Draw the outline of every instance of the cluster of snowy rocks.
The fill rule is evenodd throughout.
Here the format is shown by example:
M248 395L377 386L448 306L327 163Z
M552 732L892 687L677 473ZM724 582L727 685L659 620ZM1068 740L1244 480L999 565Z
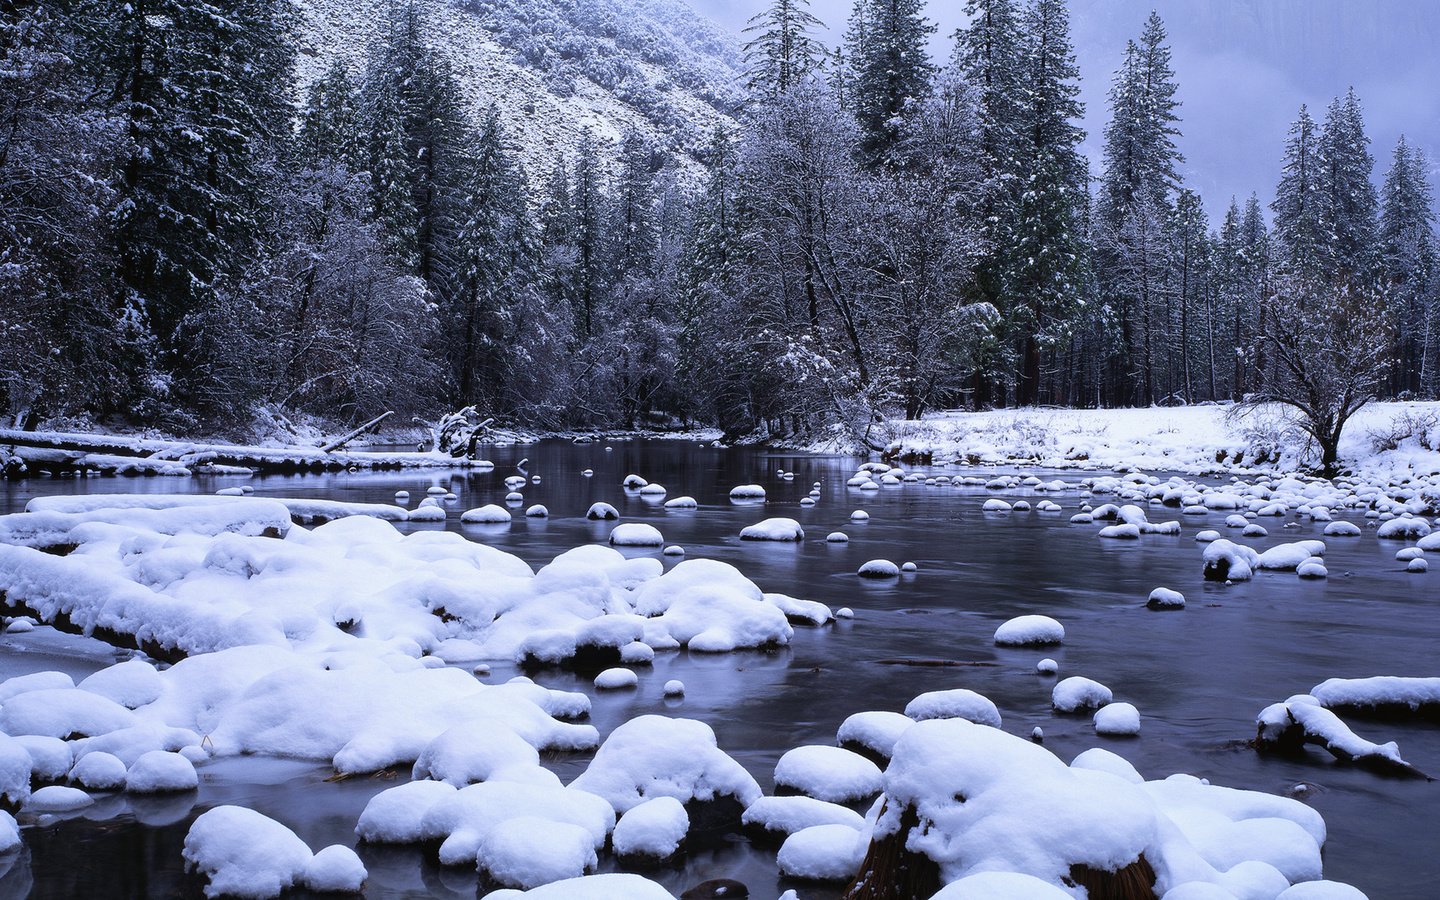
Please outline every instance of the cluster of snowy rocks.
M778 870L796 880L856 882L897 877L896 865L933 879L936 898L1083 896L1076 880L1140 879L1168 900L1356 898L1356 889L1322 880L1323 820L1294 799L1220 787L1185 774L1148 782L1121 756L1097 747L1066 763L1044 747L1038 727L1027 739L1006 733L996 704L964 687L920 694L902 711L864 711L844 720L833 744L794 747L778 760L771 797L701 721L645 714L604 736L587 723L588 696L545 688L524 677L489 685L458 665L490 660L601 669L597 689L634 685L633 670L667 649L718 652L785 644L795 624L823 624L835 616L821 603L764 592L731 565L697 558L671 566L595 544L564 553L537 571L518 558L450 532L396 530L449 498L428 498L415 508L251 497L242 489L232 496L106 495L35 499L23 514L0 516L0 590L10 611L95 634L144 652L79 682L52 671L0 683L0 800L24 812L83 806L95 791L178 792L196 787L196 766L215 756L249 753L328 761L341 774L409 767L411 780L375 795L355 825L359 841L431 847L442 864L475 868L491 897L670 898L663 887L636 874L593 875L605 853L629 868L674 863L701 835L739 833L776 848ZM1113 495L1116 502L1082 506L1074 523L1107 522L1102 538L1179 534L1179 522L1149 523L1148 507L1179 507L1183 515L1230 511L1243 531L1261 517L1294 515L1331 523L1333 511L1365 509L1383 537L1420 541L1405 561L1422 560L1430 529L1420 500L1365 485L1266 478L1217 488L1134 473L1072 481L1025 478L924 477L884 464L865 464L847 486L860 492L909 484L1037 491L1036 514L1060 512L1062 496ZM205 875L210 896L272 897L291 889L356 892L367 878L359 856L343 845L313 850L284 825L240 807L216 807L197 818L184 845L185 863ZM1382 684L1328 683L1261 712L1257 744L1320 743L1336 755L1404 764L1393 744L1373 745L1349 732L1332 709L1399 704L1430 709L1440 697L1436 679L1393 679ZM1073 675L1053 685L1056 714L1092 714L1097 735L1138 735L1140 713L1099 682ZM1323 563L1323 541L1300 541L1259 552L1206 535L1205 563L1233 581L1258 568L1300 569ZM1064 626L1034 614L1002 623L993 638L1000 647L1033 648L1062 643ZM799 521L773 516L743 530L742 541L802 541ZM566 785L540 761L542 752L595 751L585 771ZM608 535L613 547L661 547L664 539L653 526L625 522ZM509 522L510 511L497 505L467 512L462 523ZM0 811L0 849L21 841L15 818ZM764 502L764 487L744 484L731 492L732 503ZM623 487L662 500L666 489L631 475ZM1183 608L1180 593L1157 587L1151 608ZM989 499L987 513L1027 512L1031 503ZM860 572L893 578L903 568L879 559ZM593 520L619 517L603 502L588 511ZM1054 676L1054 660L1040 659L1035 671Z

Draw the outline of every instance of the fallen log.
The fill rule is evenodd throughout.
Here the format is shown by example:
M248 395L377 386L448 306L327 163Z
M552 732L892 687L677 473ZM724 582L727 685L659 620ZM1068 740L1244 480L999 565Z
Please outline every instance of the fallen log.
M336 440L320 446L322 452L330 453L341 448L351 440L373 429L393 414L393 411L386 411Z

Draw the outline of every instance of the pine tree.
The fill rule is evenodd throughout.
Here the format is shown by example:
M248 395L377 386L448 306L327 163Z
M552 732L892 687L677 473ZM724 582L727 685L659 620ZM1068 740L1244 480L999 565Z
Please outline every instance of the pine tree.
M1365 132L1362 109L1352 88L1343 98L1337 98L1330 107L1320 137L1322 224L1330 245L1327 260L1338 277L1365 280L1372 274L1375 264L1377 195L1371 179L1375 162L1368 149L1369 139Z
M571 197L571 219L575 264L573 300L577 335L582 343L589 342L599 326L598 312L609 275L610 244L611 236L606 232L608 200L602 180L599 157L592 133L586 131L582 136L576 156Z
M1088 247L1081 218L1081 204L1088 194L1087 173L1078 148L1085 135L1075 123L1084 115L1079 99L1079 73L1069 35L1069 19L1064 0L1036 0L1025 16L1023 97L1029 101L1022 110L1024 129L1018 146L1020 182L1013 237L1013 263L1009 279L1022 312L1010 324L1021 333L1020 368L1016 397L1019 404L1030 405L1039 399L1042 351L1051 352L1065 337L1065 332L1084 293L1085 261Z
M863 22L863 29L853 28L854 40L848 47L854 78L851 93L855 115L861 130L861 151L871 168L884 164L901 139L903 116L929 94L933 67L928 58L926 43L935 26L924 17L922 0L857 0L853 22Z
M1402 134L1397 144L1381 192L1383 202L1379 232L1381 261L1396 328L1396 343L1392 382L1393 392L1431 393L1434 389L1434 360L1437 326L1435 296L1436 255L1433 200L1424 153L1409 145Z
M1325 230L1323 164L1319 128L1303 104L1288 133L1281 176L1271 208L1274 214L1274 231L1282 249L1281 260L1288 269L1296 271L1319 270L1329 267L1329 242Z
M344 64L337 62L311 85L301 117L299 136L299 156L304 164L313 165L322 161L341 162L349 168L359 170L362 160L357 151L360 144L358 99L355 86Z
M749 71L747 86L754 96L772 96L789 90L815 71L825 56L823 45L812 36L815 31L824 29L824 24L809 11L809 0L773 0L768 8L749 19L744 32L755 36L742 48Z

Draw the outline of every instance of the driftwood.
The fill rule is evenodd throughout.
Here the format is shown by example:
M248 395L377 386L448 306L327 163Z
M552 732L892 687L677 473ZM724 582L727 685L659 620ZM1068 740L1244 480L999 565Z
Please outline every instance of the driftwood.
M328 453L338 450L355 438L373 429L393 414L393 411L387 411L365 423L341 437L320 447L321 451Z

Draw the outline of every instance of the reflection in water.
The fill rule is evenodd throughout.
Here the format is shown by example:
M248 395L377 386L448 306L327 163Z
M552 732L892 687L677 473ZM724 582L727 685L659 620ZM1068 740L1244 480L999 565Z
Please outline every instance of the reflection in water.
M249 479L257 494L387 503L403 488L415 504L432 483L460 494L447 523L406 528L448 528L520 556L536 567L578 544L603 541L614 523L585 521L584 512L595 500L613 503L625 521L649 521L690 556L730 561L765 589L856 609L857 618L822 629L798 629L793 645L778 652L719 655L661 653L634 691L595 693L586 680L558 671L536 675L544 685L593 694L593 721L603 735L633 715L652 712L701 718L766 789L780 753L801 743L831 743L843 718L864 709L899 710L920 692L965 686L993 699L1012 734L1042 726L1048 747L1066 761L1091 745L1113 748L1151 779L1182 770L1236 787L1284 793L1306 782L1302 798L1324 814L1330 830L1325 872L1381 898L1431 897L1440 872L1432 841L1440 821L1440 784L1394 781L1334 765L1319 754L1302 761L1260 757L1236 744L1253 735L1258 710L1331 676L1435 675L1436 591L1425 576L1406 575L1391 558L1396 547L1366 537L1328 540L1329 581L1303 583L1291 573L1261 573L1254 581L1230 586L1202 583L1195 530L1222 526L1224 514L1183 518L1185 537L1147 537L1138 542L1099 541L1093 527L1068 525L1077 495L1059 496L1064 513L982 514L983 490L909 485L865 493L843 486L857 461L652 441L575 446L562 442L490 450L495 472L342 474ZM397 781L373 777L326 783L327 766L244 757L203 766L198 793L153 805L115 797L69 820L26 823L26 846L0 880L0 896L198 896L200 886L181 872L180 847L192 817L219 803L242 803L285 822L314 848L353 841L353 826L368 797ZM1079 673L1103 682L1142 713L1139 739L1097 738L1088 717L1056 717L1048 705L1053 679L1034 674L1041 655L1057 659L1061 677ZM439 869L413 848L361 848L370 876L367 897L475 897L475 872ZM757 898L780 893L773 854L739 841L690 856L684 868L651 875L676 892L707 878L734 877L748 883ZM91 646L54 647L48 628L29 635L0 637L0 675L57 667L81 676L111 660ZM37 492L212 491L237 479L154 479L0 482L0 511L15 511ZM1067 626L1066 644L1041 652L993 647L994 627L1022 612L1053 615ZM1394 740L1421 770L1440 771L1440 730L1429 724L1355 722L1356 731L1376 741ZM524 456L543 483L527 485L513 524L497 527L459 525L461 510L504 501L503 479ZM739 529L769 516L795 517L808 532L802 545L741 542ZM619 485L631 471L699 501L699 510L670 510ZM879 583L854 576L860 564L875 557L917 562L918 573ZM1185 592L1189 605L1182 613L1152 613L1143 608L1150 589L1163 585ZM731 503L729 488L753 481L769 491L765 506ZM1309 523L1249 543L1259 548L1320 534ZM993 664L950 668L881 664L898 657ZM580 755L546 760L567 781L588 762ZM686 682L684 700L665 699L660 687L671 677ZM528 519L519 513L533 502L548 506L551 519ZM798 504L817 480L824 484L816 507ZM486 680L503 681L516 671L500 664ZM851 535L849 545L823 541L835 529ZM837 892L805 888L806 900L824 900ZM859 507L872 513L867 524L848 521Z

